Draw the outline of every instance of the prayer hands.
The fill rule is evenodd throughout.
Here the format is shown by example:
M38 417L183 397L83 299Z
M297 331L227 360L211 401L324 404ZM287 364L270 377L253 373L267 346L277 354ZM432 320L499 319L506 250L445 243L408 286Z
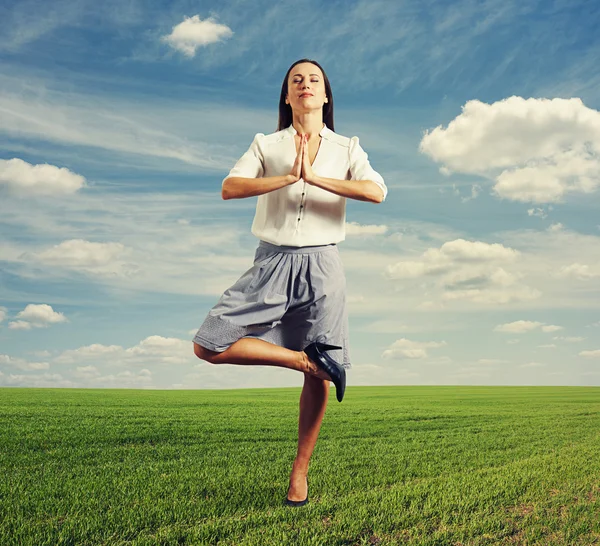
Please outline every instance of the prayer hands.
M312 184L315 177L312 167L310 164L308 146L308 137L304 134L301 138L301 150L302 154L301 169L301 176L306 183Z
M314 183L315 175L309 160L308 141L307 135L303 134L301 137L300 144L294 164L288 176L291 177L291 184L297 181L301 178L307 183L312 184Z

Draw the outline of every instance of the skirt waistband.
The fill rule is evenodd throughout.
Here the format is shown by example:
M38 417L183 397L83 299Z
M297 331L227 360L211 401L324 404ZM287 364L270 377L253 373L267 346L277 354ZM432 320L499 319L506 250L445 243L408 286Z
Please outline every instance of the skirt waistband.
M297 254L301 254L332 251L337 250L337 245L334 243L324 245L308 246L300 247L275 245L259 239L259 247L274 252Z

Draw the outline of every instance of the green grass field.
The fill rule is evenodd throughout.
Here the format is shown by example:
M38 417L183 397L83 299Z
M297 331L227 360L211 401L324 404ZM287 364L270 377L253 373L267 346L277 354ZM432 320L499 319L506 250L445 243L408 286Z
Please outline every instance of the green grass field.
M334 386L309 471L309 505L297 508L282 505L296 448L299 388L219 391L146 391L140 390L0 389L0 545L126 544L313 545L473 545L494 544L561 545L600 544L600 387L348 387L343 403L336 402Z

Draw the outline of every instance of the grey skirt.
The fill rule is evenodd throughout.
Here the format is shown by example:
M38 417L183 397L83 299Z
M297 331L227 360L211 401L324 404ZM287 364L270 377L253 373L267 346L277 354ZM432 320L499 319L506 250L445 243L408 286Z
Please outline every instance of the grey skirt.
M222 352L241 337L255 337L297 351L303 350L310 342L317 341L343 347L343 349L329 351L330 355L345 368L352 368L349 357L348 320L346 305L346 283L343 265L336 244L304 247L278 246L261 240L255 253L254 265L241 276L238 281L225 291L215 306L211 309L192 341L212 351Z

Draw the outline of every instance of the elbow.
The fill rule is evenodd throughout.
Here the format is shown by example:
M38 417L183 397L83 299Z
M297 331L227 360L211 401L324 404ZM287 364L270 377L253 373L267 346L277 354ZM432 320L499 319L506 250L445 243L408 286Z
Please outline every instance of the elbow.
M385 198L384 191L379 185L373 182L372 185L375 186L370 193L368 197L369 201L378 204L383 202Z
M228 180L224 180L222 184L222 187L221 196L223 200L226 200L234 198L230 185L227 181Z

